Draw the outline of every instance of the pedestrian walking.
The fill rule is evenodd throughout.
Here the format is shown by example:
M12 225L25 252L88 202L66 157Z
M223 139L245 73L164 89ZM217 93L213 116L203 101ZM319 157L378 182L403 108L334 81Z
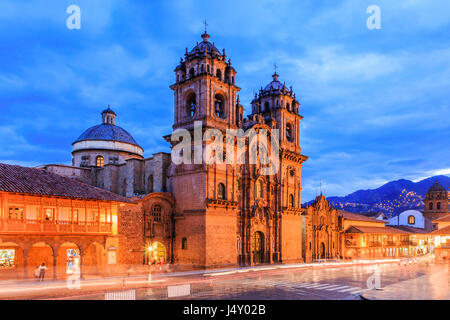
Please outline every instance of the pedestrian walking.
M40 272L40 267L39 265L35 268L34 273L34 277L38 280L39 280Z
M40 282L44 281L45 273L45 272L48 268L46 267L44 261L39 268L39 280Z

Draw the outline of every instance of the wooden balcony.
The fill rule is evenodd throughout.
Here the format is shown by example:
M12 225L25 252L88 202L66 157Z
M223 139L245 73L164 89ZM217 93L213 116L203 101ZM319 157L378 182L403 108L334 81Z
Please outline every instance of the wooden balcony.
M112 233L112 223L108 222L84 221L73 222L71 221L54 221L42 220L20 219L0 219L0 233L19 234L25 233L36 234L107 234Z

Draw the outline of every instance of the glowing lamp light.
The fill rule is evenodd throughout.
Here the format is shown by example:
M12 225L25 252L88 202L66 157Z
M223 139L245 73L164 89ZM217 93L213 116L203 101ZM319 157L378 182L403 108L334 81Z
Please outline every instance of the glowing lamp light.
M438 247L440 246L441 242L441 238L440 236L436 236L435 239L435 246Z

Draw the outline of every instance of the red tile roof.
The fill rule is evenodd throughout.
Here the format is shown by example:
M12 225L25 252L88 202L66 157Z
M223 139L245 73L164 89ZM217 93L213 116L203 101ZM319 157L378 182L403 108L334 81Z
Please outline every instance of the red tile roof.
M351 226L346 229L344 233L362 233L383 234L410 234L412 233L408 232L398 229L389 227L377 227L357 226Z
M76 180L58 175L41 169L31 168L5 164L0 164L0 191L18 193L22 193L40 195L55 196L84 199L90 199L121 202L133 202L128 199L119 195L81 182Z
M375 218L369 217L363 215L342 210L339 210L339 214L346 220L363 221L374 222L378 223L383 224L387 223L387 221L380 220Z
M391 228L402 230L407 232L410 234L426 234L431 233L427 230L422 228L418 228L410 226L405 226L399 225L401 226L388 226Z

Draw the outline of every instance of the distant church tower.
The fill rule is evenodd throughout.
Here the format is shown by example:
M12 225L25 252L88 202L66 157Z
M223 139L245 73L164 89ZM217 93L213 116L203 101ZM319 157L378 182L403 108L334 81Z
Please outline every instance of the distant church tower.
M424 215L429 218L434 219L438 218L445 215L449 213L449 204L448 193L443 186L438 183L438 181L435 181L434 185L432 185L426 194L424 201Z

